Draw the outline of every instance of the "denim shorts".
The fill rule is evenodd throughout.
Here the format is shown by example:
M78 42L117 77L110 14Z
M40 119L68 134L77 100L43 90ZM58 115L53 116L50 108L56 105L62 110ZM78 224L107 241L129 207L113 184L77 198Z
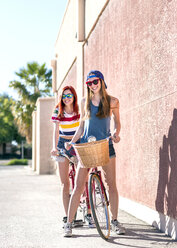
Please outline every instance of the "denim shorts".
M59 137L57 148L59 151L59 149L63 149L67 156L68 154L69 157L73 157L71 156L75 155L75 151L74 150L72 146L70 150L66 150L64 145L66 141L67 142L70 142L72 140L70 139L65 139L61 137Z
M66 156L67 154L70 159L71 157L76 155L76 154L73 147L72 147L68 150L65 149L65 142L69 142L72 140L70 139L65 139L61 137L59 137L58 142L57 149L60 150L58 149L63 149L66 154ZM76 143L76 144L80 143L80 138Z
M115 149L114 148L113 144L109 144L109 157L111 158L116 157Z

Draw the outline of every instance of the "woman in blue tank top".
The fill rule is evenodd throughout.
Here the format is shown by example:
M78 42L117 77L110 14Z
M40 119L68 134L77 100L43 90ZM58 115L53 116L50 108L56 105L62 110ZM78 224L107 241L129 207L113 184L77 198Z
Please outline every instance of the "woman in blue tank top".
M65 144L66 149L70 149L72 142L75 143L82 135L81 142L83 143L88 142L88 138L91 136L95 136L97 140L105 139L111 135L110 130L110 122L112 114L114 118L114 132L109 142L109 152L110 160L108 165L103 167L102 168L104 175L108 188L110 205L112 230L119 234L125 234L125 228L119 223L117 219L118 213L118 191L116 185L116 163L115 156L116 156L112 141L116 143L120 142L119 132L120 134L120 128L119 103L118 99L107 94L106 88L107 88L104 78L103 74L99 71L90 71L87 77L86 83L87 87L87 94L86 98L82 99L81 106L81 118L80 125L74 136L70 142ZM83 192L88 173L88 168L83 168L80 162L77 168L77 173L76 178L75 187L72 195L70 201L68 213L68 221L65 227L64 232L64 237L71 237L72 235L71 223L77 210L82 192Z

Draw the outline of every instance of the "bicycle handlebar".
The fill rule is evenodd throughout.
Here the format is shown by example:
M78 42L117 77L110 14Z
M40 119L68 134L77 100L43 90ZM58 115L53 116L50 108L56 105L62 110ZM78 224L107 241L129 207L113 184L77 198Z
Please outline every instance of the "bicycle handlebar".
M72 163L76 163L76 160L75 162L76 159L75 158L77 157L75 156L69 157L66 153L64 149L58 149L59 155L60 155L66 158Z
M106 138L104 138L108 140L112 138L113 137L111 135ZM71 142L70 143L72 146L76 144L77 143ZM85 142L88 143L90 142ZM96 139L95 141L97 141ZM103 138L103 140L104 140L104 139Z

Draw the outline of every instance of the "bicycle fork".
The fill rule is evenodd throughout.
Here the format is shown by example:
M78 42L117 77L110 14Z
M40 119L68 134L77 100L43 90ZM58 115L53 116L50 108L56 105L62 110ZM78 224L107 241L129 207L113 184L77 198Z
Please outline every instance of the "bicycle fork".
M71 170L70 168L69 175L70 180L71 179L72 190L73 192L74 187L74 183L76 171L75 170L75 165L74 164L70 162Z
M100 179L101 191L102 195L105 195L106 201L106 203L109 207L109 200L108 199L106 190L102 180L101 171L98 171L97 168L94 168L92 172L89 174L96 174L99 178ZM95 191L95 184L93 188L94 188Z

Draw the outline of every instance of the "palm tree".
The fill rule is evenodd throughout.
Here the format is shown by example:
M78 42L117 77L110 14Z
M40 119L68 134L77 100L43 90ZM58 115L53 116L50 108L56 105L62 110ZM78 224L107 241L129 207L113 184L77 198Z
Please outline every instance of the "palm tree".
M52 82L52 70L46 68L46 64L39 65L37 62L27 63L27 68L21 68L19 71L14 73L19 77L19 80L14 80L9 83L10 87L17 91L19 98L14 105L13 109L13 113L21 135L26 137L28 143L31 143L32 135L32 113L35 109L36 105L35 106L38 97L47 96L51 96Z
M17 127L14 122L14 117L12 113L12 106L14 106L14 100L5 93L2 96L0 93L0 128L0 144L11 142L14 140L19 143L24 138L19 135Z

